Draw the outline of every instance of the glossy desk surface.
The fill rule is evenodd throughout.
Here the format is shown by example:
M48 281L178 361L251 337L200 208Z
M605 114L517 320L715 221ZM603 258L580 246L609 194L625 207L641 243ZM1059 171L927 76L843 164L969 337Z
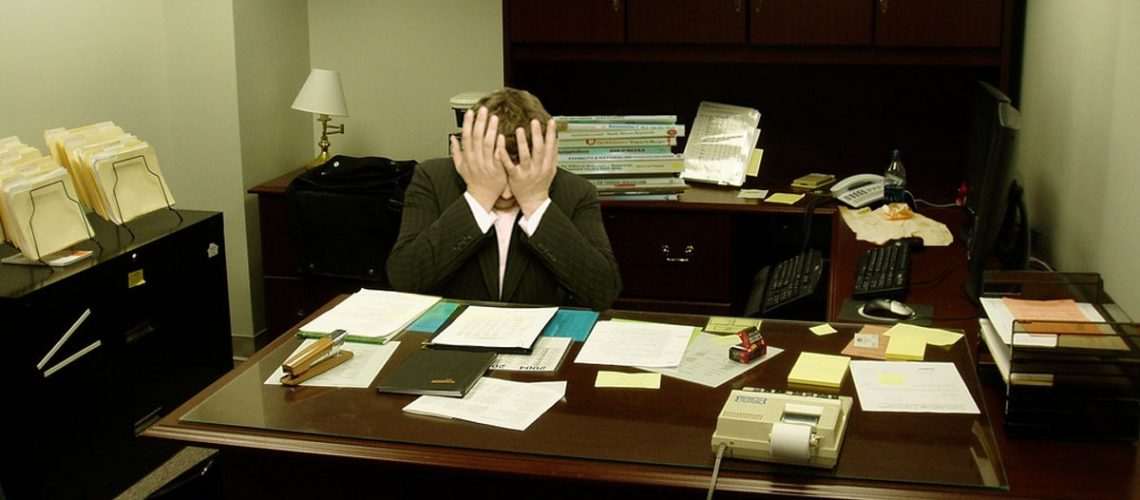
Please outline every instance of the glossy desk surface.
M505 473L567 475L593 480L700 489L707 487L715 456L709 445L718 414L730 390L747 386L784 389L788 372L801 351L838 352L852 337L857 325L836 325L840 333L819 337L807 331L810 323L765 321L761 328L770 345L787 350L740 377L714 389L664 376L660 390L595 389L593 380L600 369L634 370L572 363L581 343L575 343L557 373L549 374L492 371L491 376L523 381L568 380L567 396L524 432L407 414L401 411L415 396L380 394L372 389L292 388L263 383L300 341L287 334L193 400L148 430L145 434L212 445L310 453L384 461L407 461ZM856 403L837 467L830 470L778 465L734 459L723 461L718 489L752 492L823 492L848 496L921 496L925 494L1002 492L1007 483L988 415L948 415L862 412ZM981 394L966 341L946 349L929 348L928 360L954 362L981 407ZM707 319L700 316L614 311L611 316L700 326ZM405 334L397 353L384 369L390 369L424 338L416 334ZM848 375L838 393L855 396L854 382Z

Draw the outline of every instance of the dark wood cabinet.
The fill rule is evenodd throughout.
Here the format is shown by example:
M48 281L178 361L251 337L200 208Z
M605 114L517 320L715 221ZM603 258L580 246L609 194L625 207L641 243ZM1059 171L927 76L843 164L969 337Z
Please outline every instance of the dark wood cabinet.
M875 28L875 45L885 47L917 47L940 48L958 47L999 48L1002 44L1003 22L1003 2L999 0L877 0Z
M872 43L873 23L873 4L867 0L751 0L752 7L750 29L750 42L757 45L780 46L867 46Z
M627 0L627 41L631 43L687 43L706 44L745 43L747 39L747 6L745 0Z
M0 369L10 390L0 421L9 462L0 471L0 496L11 498L112 498L178 451L175 445L137 437L145 429L233 367L222 218L221 213L165 210L144 216L121 228L92 215L96 238L78 246L96 251L96 255L61 269L0 264L0 312L6 344L0 351ZM9 247L0 247L0 256L15 252Z
M504 12L507 19L504 25L509 31L509 39L516 42L535 42L610 43L623 42L625 38L625 0L523 0L504 3Z

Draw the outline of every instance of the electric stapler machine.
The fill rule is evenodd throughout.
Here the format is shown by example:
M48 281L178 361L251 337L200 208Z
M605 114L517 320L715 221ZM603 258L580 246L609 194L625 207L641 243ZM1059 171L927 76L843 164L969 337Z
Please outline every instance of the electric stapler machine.
M721 445L725 445L724 456L797 465L831 468L836 464L853 401L851 397L800 392L780 391L752 388L733 390L718 417L717 425L711 440L712 451L716 454Z
M349 360L354 354L350 351L342 349L347 334L345 330L338 329L326 336L320 338L304 349L290 357L281 365L285 374L280 380L280 384L295 386Z

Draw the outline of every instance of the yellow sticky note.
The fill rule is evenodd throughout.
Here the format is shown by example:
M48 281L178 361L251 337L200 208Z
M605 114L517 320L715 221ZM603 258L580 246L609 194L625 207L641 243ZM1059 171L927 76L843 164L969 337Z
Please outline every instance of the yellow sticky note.
M847 372L850 358L845 356L803 352L799 356L788 377L788 382L837 388L840 386Z
M838 332L830 324L825 323L809 328L809 332L810 331L818 336L828 335Z
M758 175L761 161L764 151L763 149L759 148L755 149L750 157L749 166L747 171L747 175L754 177Z
M891 373L880 373L879 378L879 383L883 385L905 385L905 376L901 374Z
M728 346L740 344L742 340L736 335L723 335L725 336L720 336L712 340L712 344L717 345Z
M719 316L712 316L709 319L704 331L709 333L730 334L735 334L749 327L755 327L759 328L761 320L753 318L743 318Z
M916 337L924 339L925 342L933 345L942 346L952 345L960 339L963 335L959 333L951 332L943 329L931 328L908 324L900 323L887 330L884 334L891 337L900 336Z
M595 383L595 387L602 388L631 388L660 389L661 375L658 373L630 373L610 371L599 371Z
M890 337L885 354L887 359L902 360L923 360L925 352L926 342L923 338L917 336L899 335L895 335Z
M796 203L805 196L804 194L776 193L768 197L764 202L792 205Z

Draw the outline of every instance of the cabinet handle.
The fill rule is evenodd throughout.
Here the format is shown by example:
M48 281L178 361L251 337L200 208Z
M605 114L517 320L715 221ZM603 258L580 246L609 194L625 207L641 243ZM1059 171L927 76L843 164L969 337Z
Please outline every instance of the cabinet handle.
M734 3L734 7L736 12L741 12L742 8L742 1L744 0L735 0Z
M759 15L762 9L763 0L753 0L753 4L754 12Z
M612 0L612 8L614 12L620 12L621 2L620 0Z
M670 245L661 245L661 253L666 262L672 262L685 263L689 262L695 250L693 245L687 245L684 249L682 257L672 257Z
M888 0L878 0L878 2L880 6L880 10L882 14L886 14L888 10Z

